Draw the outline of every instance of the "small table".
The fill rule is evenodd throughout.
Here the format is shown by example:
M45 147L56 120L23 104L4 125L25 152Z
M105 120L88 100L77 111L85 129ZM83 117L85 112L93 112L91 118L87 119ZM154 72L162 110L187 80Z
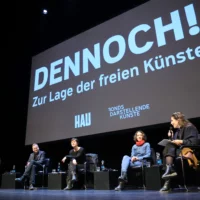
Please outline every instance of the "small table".
M66 186L66 173L64 172L60 172L62 173L49 173L48 176L48 189L54 190L54 189L56 190L57 189L61 190L65 188Z
M155 166L147 167L145 169L145 175L146 189L149 190L160 190L163 185L164 182L161 177L162 175L162 166L156 165Z
M94 174L94 189L99 190L107 190L114 189L118 184L119 171L98 171L100 172L95 171Z
M21 173L17 172L15 173L6 173L2 174L2 179L1 188L4 189L22 189L23 187L23 183L22 183L15 181L15 177L16 178L20 177Z

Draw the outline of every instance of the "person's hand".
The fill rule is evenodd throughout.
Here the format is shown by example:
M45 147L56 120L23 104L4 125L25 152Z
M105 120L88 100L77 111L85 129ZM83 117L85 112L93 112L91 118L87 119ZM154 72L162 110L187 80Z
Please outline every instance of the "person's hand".
M28 166L30 163L31 162L27 162L26 166Z
M131 158L132 163L133 162L137 160L138 160L138 158L134 156Z
M72 163L75 165L77 165L77 161L74 159L73 158Z
M168 137L172 137L172 131L169 130L168 133Z
M64 157L62 160L63 164L67 158L68 157Z
M171 142L179 146L183 144L183 140L174 140Z

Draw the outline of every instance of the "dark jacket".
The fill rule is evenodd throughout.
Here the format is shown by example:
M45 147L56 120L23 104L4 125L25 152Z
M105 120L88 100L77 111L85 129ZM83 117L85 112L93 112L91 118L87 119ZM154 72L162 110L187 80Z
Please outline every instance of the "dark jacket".
M45 157L45 152L44 151L40 151L39 149L39 151L35 159L34 160L34 155L36 154L32 153L31 153L29 157L28 162L31 162L33 160L37 162L37 163L42 165L44 163Z
M85 160L86 162L86 157L84 148L83 147L79 147L81 148L76 152L74 152L73 148L71 151L70 149L69 155L71 156L71 160L74 159L76 159L77 163L80 164L84 164Z
M198 142L198 131L195 126L189 123L189 124L184 127L180 128L181 129L177 131L174 136L174 139L179 139L183 140L183 145L196 145Z

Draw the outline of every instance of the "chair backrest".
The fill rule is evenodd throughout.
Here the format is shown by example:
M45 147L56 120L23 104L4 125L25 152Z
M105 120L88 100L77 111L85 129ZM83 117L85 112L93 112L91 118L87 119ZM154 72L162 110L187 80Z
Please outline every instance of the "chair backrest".
M50 165L50 158L45 158L44 163L44 164L46 167Z
M152 161L151 165L155 165L156 163L156 154L154 149L152 147L151 150L151 155Z
M98 154L92 153L87 153L86 156L87 170L92 172L97 170L96 169L96 168L98 165L99 160L98 159Z
M44 163L44 172L47 173L49 172L50 160L50 158L45 158Z
M200 134L198 134L197 145L200 145Z
M143 161L143 163L146 167L146 163L147 161L151 163L151 165L155 165L156 163L156 154L154 149L152 148L151 147L151 152L150 157L146 158L143 158L144 163ZM143 166L138 165L140 166L133 166L130 168L135 169L140 168Z

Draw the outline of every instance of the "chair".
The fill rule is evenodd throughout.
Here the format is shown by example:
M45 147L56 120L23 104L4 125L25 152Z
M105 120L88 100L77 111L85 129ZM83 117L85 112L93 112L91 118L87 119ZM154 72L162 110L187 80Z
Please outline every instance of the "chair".
M142 181L143 189L147 188L146 187L145 182L145 172L144 168L146 167L146 163L149 162L150 162L150 165L152 165L156 164L156 156L155 151L152 147L151 149L151 153L150 157L145 158L142 160L141 161L142 165L138 167L139 166L134 167L130 167L129 173L131 171L141 170L140 171L142 175Z
M200 155L200 134L198 134L198 138L196 144L197 145L183 145L180 147L181 153L180 153L181 155L180 156L176 158L176 161L180 160L181 162L182 175L183 179L183 185L187 192L189 191L186 184L185 168L185 166L184 161L189 159L187 158L185 158L182 153L182 150L185 148L191 148L189 149L193 150L194 154L196 154L198 152ZM200 167L199 164L199 162L197 167L199 168Z
M88 188L88 184L87 184L88 182L89 174L93 174L94 171L96 171L96 168L98 164L98 154L92 153L87 153L86 156L86 162L84 164L80 164L77 166L78 174L80 175L84 175L84 189L87 189Z
M42 175L42 188L44 188L45 182L45 175L49 175L48 174L50 163L50 158L45 158L44 162L42 166L42 170L36 172L38 173L34 174L37 176L38 175ZM27 180L25 181L24 182L24 189L26 189L26 184Z
M98 160L98 154L94 153L87 153L86 156L86 164L85 162L87 169L87 171L92 172L96 171L97 166L99 161Z
M98 154L94 153L87 153L86 156L86 161L84 166L85 170L85 174L84 178L85 182L85 189L89 188L87 187L93 188L94 186L94 173L96 170L99 163L99 161Z
M87 162L83 163L85 164L78 164L77 167L78 176L83 175L84 176L84 180L83 183L84 181L83 185L84 189L87 189L87 174L86 176L87 170Z
M50 158L45 158L44 162L42 166L42 171L39 171L36 173L42 175L42 187L44 187L45 183L45 175L48 175L50 163Z
M78 164L77 166L77 170L78 176L83 175L84 177L84 182L83 180L84 184L83 182L84 189L87 189L88 187L88 175L94 172L95 170L96 172L96 168L98 163L98 154L92 153L87 153L86 156L86 162L83 164Z

